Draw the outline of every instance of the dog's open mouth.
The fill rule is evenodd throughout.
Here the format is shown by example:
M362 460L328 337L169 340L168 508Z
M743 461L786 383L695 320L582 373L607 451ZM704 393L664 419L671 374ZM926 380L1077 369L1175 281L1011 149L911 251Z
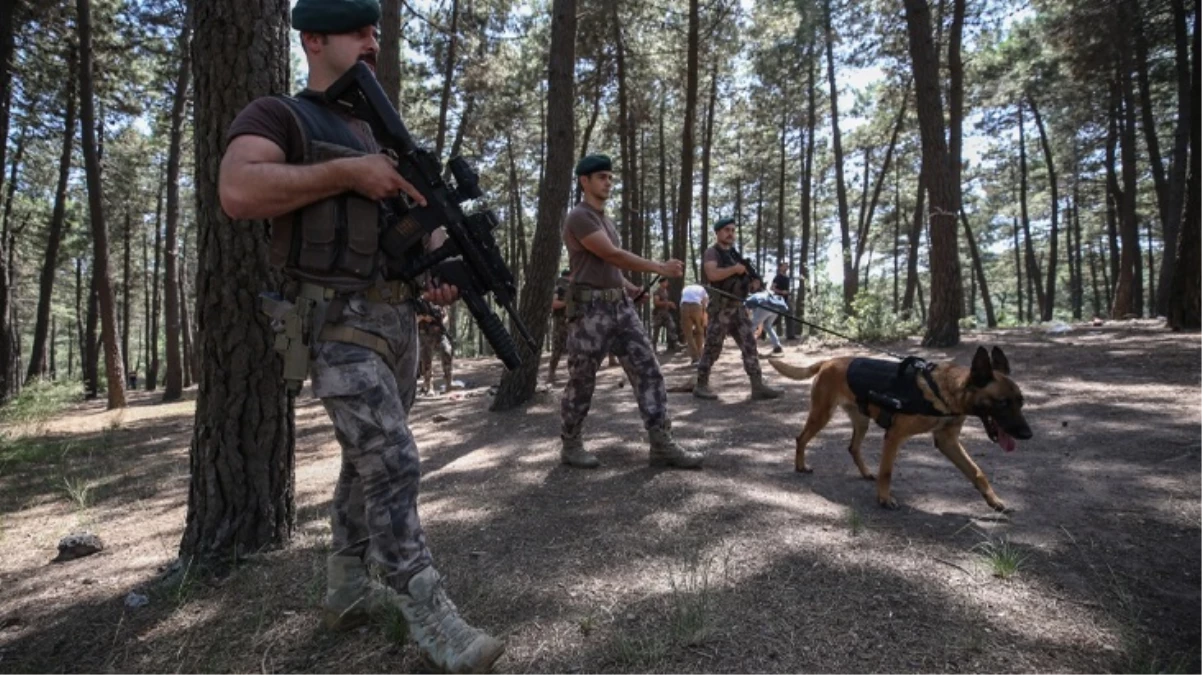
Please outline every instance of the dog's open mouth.
M990 440L998 444L1005 452L1013 452L1017 446L1016 440L1002 429L993 418L987 415L982 415L980 417Z

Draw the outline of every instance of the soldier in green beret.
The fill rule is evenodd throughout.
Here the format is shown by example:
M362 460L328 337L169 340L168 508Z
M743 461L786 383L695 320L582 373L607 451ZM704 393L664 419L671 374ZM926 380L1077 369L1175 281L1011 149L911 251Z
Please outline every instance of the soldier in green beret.
M291 13L309 66L307 87L295 96L262 97L245 107L230 126L218 180L223 211L233 220L271 220L271 258L287 280L281 289L290 327L276 339L301 348L285 347L285 372L309 371L313 394L320 398L333 423L343 460L332 504L332 553L328 558L324 618L330 629L345 630L369 620L373 614L401 613L423 657L441 671L486 673L505 649L503 643L466 623L448 597L431 557L417 511L420 474L418 450L406 421L416 393L418 350L414 299L419 292L432 304L445 305L456 300L458 289L445 285L418 290L408 282L384 280L385 254L378 240L383 200L404 192L422 206L425 198L400 176L365 122L326 102L322 93L359 60L374 70L379 48L376 25L381 14L377 0L299 0ZM447 235L441 229L430 236L427 249L439 247ZM382 583L373 579L368 566L378 570Z
M569 376L561 402L561 463L586 470L600 465L600 460L583 447L582 427L591 405L597 369L609 353L620 357L637 399L638 407L649 438L650 465L692 469L700 468L704 459L702 453L681 447L672 437L664 380L652 346L632 299L643 294L641 288L624 278L622 271L647 272L678 279L683 273L683 262L673 259L658 263L623 250L615 224L603 211L613 186L612 162L606 155L590 155L580 160L575 171L583 200L569 212L563 223L563 239L569 255L572 277L567 296L567 348Z

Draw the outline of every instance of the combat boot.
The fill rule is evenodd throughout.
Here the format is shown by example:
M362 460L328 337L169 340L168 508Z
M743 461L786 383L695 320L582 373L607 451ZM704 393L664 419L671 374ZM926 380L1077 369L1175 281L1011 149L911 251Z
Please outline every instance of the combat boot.
M650 448L650 464L654 467L667 466L686 469L700 469L704 459L703 453L686 449L677 444L672 435L669 422L665 422L662 428L649 428Z
M401 611L407 624L409 634L417 644L423 658L440 671L450 673L487 673L505 649L504 643L466 623L460 616L456 607L446 594L441 577L432 566L428 566L409 580L406 591L399 594Z
M600 464L599 458L585 450L581 436L577 433L573 436L561 436L562 443L561 454L561 462L566 465L578 468L590 469L597 468Z
M719 397L713 392L709 389L709 372L701 372L699 371L697 375L693 390L693 395L697 398L708 400L715 400Z
M341 632L361 626L385 611L390 606L399 606L399 597L396 592L371 578L363 561L355 556L330 556L327 560L327 580L328 588L323 607L323 623L331 630Z
M771 388L764 382L762 374L758 374L751 377L752 392L751 396L752 400L767 400L779 398L784 393L780 390Z

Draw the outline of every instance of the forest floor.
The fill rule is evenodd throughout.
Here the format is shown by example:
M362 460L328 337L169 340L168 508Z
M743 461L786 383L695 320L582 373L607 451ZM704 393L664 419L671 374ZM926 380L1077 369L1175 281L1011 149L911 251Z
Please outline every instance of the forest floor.
M497 669L515 672L1097 672L1199 672L1202 469L1199 336L1173 334L1150 322L1128 322L1054 335L1027 329L969 333L957 349L926 350L910 339L890 348L967 364L977 344L1002 345L1023 390L1034 437L1009 454L989 442L976 419L966 422L964 442L1013 514L994 514L967 480L922 437L903 447L892 486L901 510L883 511L845 453L851 427L841 414L811 445L809 476L793 472L793 442L808 409L809 384L768 377L787 391L781 400L754 403L730 342L715 371L719 402L669 394L678 440L709 455L700 473L650 469L632 395L617 367L602 371L586 431L587 443L604 461L599 471L570 470L558 464L558 389L541 392L526 410L488 413L486 388L500 372L493 361L461 361L457 373L470 387L449 397L419 398L410 421L423 457L421 512L430 546L456 603L471 622L506 637L508 648ZM402 627L382 624L335 636L320 627L329 509L340 453L324 410L306 393L297 405L296 488L298 523L292 543L241 564L223 579L190 578L168 590L154 583L175 556L185 521L194 401L160 405L156 395L137 393L125 411L105 412L102 402L79 403L55 418L7 427L0 451L0 672L329 672L403 672L419 668L413 646L396 638ZM107 543L102 553L65 563L51 563L59 537L86 528ZM785 358L794 364L864 351L811 341L787 346ZM687 358L664 358L669 385L688 380ZM864 448L870 467L879 460L880 429L872 430ZM131 592L146 595L148 605L127 607Z

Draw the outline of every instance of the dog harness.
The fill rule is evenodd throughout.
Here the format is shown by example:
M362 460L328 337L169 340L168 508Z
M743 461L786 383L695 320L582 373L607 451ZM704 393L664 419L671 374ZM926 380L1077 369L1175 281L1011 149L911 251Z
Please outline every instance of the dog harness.
M894 414L908 414L944 417L958 416L949 410L932 375L935 365L913 355L899 362L862 358L853 359L848 368L848 383L862 412L871 417L868 408L870 404L878 407L879 411L874 420L883 428L888 429L892 426Z

